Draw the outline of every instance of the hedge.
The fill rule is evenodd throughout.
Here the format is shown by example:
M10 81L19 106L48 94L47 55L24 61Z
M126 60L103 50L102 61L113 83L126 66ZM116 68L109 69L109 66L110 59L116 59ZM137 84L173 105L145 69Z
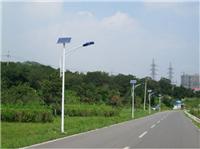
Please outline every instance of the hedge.
M190 112L191 114L199 118L200 118L200 110L196 109L191 109Z
M65 105L65 115L72 116L102 116L109 117L119 115L120 110L118 108L114 108L110 106L102 105L97 105L81 104L74 105L76 104L72 105ZM60 109L58 109L58 113L60 114Z
M52 112L50 109L22 109L6 108L2 108L1 111L1 119L2 121L15 122L51 122L53 121L53 117Z

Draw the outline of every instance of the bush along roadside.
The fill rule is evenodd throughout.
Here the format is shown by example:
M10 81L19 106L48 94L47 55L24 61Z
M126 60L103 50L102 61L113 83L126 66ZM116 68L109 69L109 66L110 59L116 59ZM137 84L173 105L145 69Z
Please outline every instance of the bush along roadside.
M50 109L44 108L46 109L39 109L33 108L35 109L21 108L17 108L3 107L1 110L1 121L14 122L51 122L53 121L53 117L52 110Z
M76 104L71 105L65 105L65 115L70 116L84 116L82 117L91 116L106 116L104 117L118 116L120 112L120 109L118 108L114 108L110 106L104 105L97 105L81 104ZM58 113L56 114L60 114L60 109L57 109Z

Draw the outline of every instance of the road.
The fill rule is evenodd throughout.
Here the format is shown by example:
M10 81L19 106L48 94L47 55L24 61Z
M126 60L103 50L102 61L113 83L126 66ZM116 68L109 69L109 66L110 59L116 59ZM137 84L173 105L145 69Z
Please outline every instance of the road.
M200 148L200 131L192 123L190 119L185 116L183 112L179 111L168 111L166 112L156 113L156 114L146 117L135 120L128 121L123 123L108 127L82 134L64 138L49 142L36 145L30 147L32 148L120 148L124 149L133 148Z

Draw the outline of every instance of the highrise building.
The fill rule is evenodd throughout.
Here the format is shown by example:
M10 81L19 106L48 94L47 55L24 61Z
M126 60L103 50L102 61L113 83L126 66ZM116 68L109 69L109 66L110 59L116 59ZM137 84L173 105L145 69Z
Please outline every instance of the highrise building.
M200 87L200 78L199 74L190 75L188 74L183 74L181 77L181 85L186 88L189 88L194 90L198 90Z

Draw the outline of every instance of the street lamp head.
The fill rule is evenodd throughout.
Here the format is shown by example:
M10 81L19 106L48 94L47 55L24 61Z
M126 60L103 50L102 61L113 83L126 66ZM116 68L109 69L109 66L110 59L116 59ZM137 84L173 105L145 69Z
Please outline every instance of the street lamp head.
M82 45L84 47L91 45L95 44L94 43L94 41L89 41L91 42L87 42Z
M64 47L66 43L70 43L71 39L71 37L60 37L59 39L58 37L57 44L63 44Z

